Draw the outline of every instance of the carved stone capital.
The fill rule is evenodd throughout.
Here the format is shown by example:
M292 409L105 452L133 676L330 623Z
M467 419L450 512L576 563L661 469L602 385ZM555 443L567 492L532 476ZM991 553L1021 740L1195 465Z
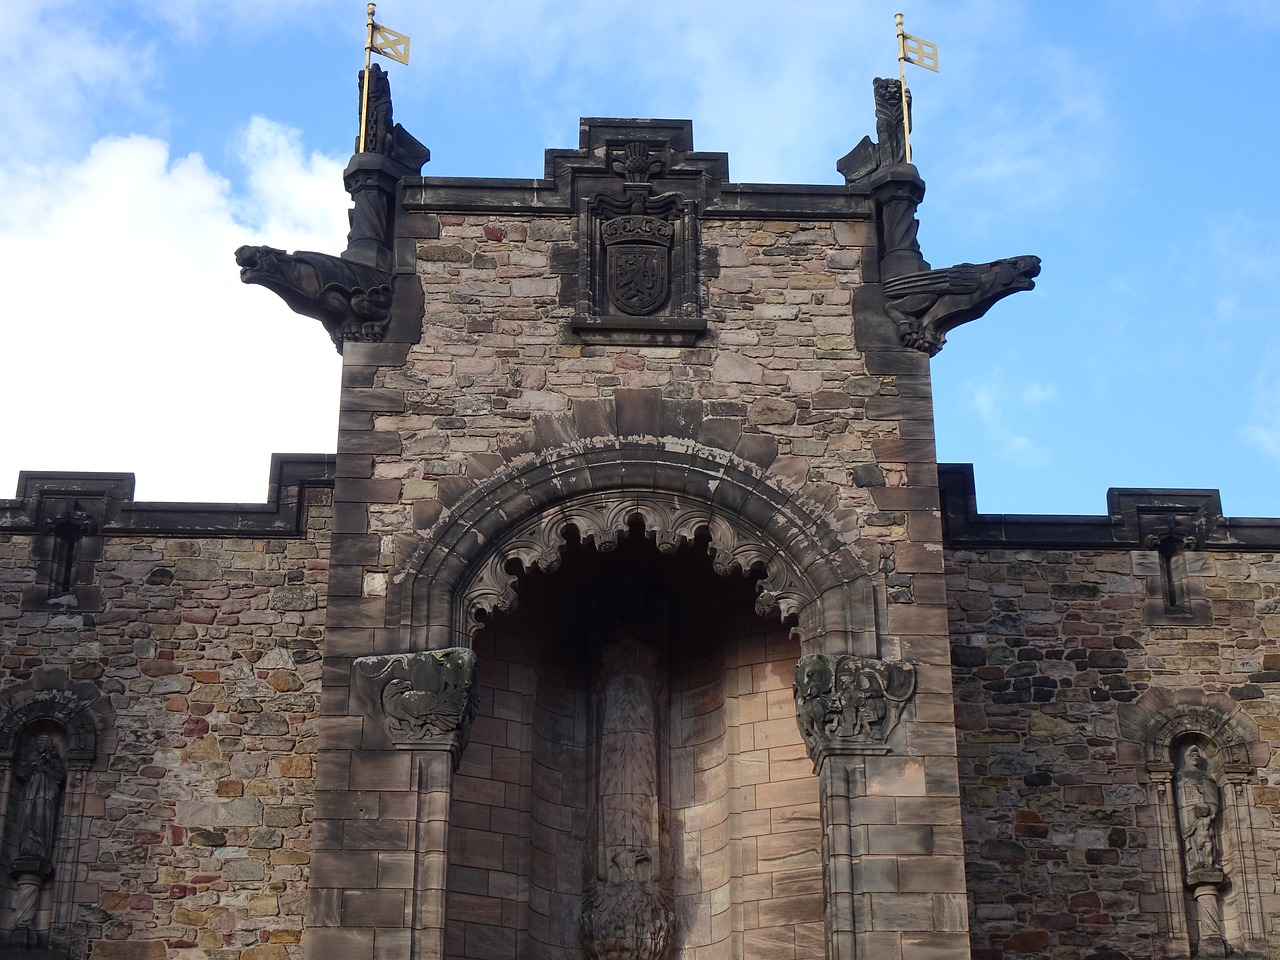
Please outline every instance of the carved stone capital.
M810 654L799 658L794 687L798 724L816 772L824 756L846 753L878 753L887 751L886 741L900 720L903 711L916 690L916 674L914 665L845 655Z
M395 746L409 748L447 744L455 751L455 759L465 745L477 707L475 684L476 655L470 648L454 647L434 651L358 658L353 664L357 702L367 715L381 723Z

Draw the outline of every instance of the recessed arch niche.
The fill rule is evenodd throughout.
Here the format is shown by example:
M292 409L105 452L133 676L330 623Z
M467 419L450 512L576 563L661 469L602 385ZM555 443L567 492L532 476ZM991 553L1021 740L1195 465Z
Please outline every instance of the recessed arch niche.
M471 488L432 526L397 577L389 616L398 618L407 650L467 646L485 615L515 608L517 575L523 570L555 570L569 530L601 552L609 552L637 519L661 551L671 552L703 536L717 574L763 572L754 609L764 617L779 616L799 645L797 654L823 652L878 657L874 592L864 562L814 503L782 487L755 466L721 450L686 441L642 443L611 439L594 444L582 441L526 457Z
M515 955L582 956L594 897L615 878L622 885L641 875L659 889L671 957L733 957L780 934L824 953L820 792L795 718L792 685L797 658L805 652L878 654L872 584L860 558L815 504L721 450L609 439L595 444L580 442L525 458L466 491L435 524L404 568L396 606L408 650L468 646L477 652L479 710L453 782L443 954L469 960ZM622 780L651 783L653 832L647 842L619 841L608 773L649 748L617 749L604 732L611 708L601 651L629 629L616 611L629 603L644 611L643 633L652 649L653 770L634 769ZM778 890L774 916L758 909L754 890Z

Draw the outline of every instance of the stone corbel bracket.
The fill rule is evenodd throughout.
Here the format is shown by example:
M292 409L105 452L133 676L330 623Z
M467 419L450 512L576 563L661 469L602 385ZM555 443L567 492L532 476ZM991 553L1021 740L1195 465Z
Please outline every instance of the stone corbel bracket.
M903 712L916 691L916 670L913 664L844 655L810 654L799 658L794 689L798 725L816 772L823 756L833 753L889 753L887 740L900 721Z
M475 675L476 655L470 648L454 647L438 650L406 654L361 657L354 661L355 701L365 715L381 725L397 748L416 748L445 745L453 752L455 765L466 743L477 708Z
M956 327L983 316L994 303L1014 293L1035 288L1034 279L1040 272L1040 260L1037 256L1025 255L978 264L962 263L951 267L883 279L887 313L896 322L903 345L923 352L932 357L938 353L946 340L946 334Z
M901 345L934 356L939 352L949 332L957 326L982 317L994 303L1013 293L1034 288L1034 278L1040 273L1040 260L1037 256L1024 255L978 264L966 263L935 270L923 258L917 238L919 224L915 213L925 194L925 185L915 166L907 162L901 136L901 89L897 81L876 79L873 85L876 104L878 142L874 146L867 137L836 164L847 183L868 187L876 212L879 276L884 297L884 311L897 325Z
M393 296L392 275L375 267L319 252L299 251L291 254L273 247L244 245L235 252L242 282L262 285L278 295L295 312L321 321L340 354L346 341L380 342L385 336L389 324Z

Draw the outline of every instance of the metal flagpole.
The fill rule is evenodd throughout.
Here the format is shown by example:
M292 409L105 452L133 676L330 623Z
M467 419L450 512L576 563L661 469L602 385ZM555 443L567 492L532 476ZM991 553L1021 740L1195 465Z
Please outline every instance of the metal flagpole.
M912 162L912 156L910 140L910 123L907 88L905 76L905 66L907 57L906 44L906 36L904 30L904 18L902 13L896 13L895 18L898 46L898 57L900 68L900 90L903 118L905 157L907 163Z
M905 157L906 162L911 163L909 100L905 77L905 65L909 62L938 73L938 51L935 43L905 33L903 23L903 14L897 13L895 17L898 45L898 56L900 67L900 82L903 118Z
M365 138L369 124L369 68L374 56L374 13L379 5L369 4L369 30L365 39L365 81L359 85L363 88L360 92L360 148L356 154L365 154Z
M358 153L364 153L366 148L367 119L370 83L370 70L374 39L376 3L367 3L367 36L365 48L365 59L362 89L359 142Z

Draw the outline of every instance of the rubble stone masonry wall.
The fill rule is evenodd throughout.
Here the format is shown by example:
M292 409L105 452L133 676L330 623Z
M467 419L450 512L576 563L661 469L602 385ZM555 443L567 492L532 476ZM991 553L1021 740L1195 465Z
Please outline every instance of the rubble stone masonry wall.
M1138 743L1139 715L1208 710L1238 727L1254 724L1259 742L1235 785L1224 788L1223 858L1229 881L1224 906L1228 942L1253 948L1247 955L1280 957L1280 870L1280 709L1280 554L1218 551L1187 554L1192 591L1208 603L1208 614L1179 625L1176 616L1144 617L1144 605L1161 591L1159 556L1152 550L948 549L947 568L973 956L979 960L1027 956L1074 960L1118 952L1131 959L1189 955L1179 916L1186 911L1176 838L1162 832L1159 769L1151 744Z
M92 611L22 601L38 583L38 537L0 532L0 692L78 689L103 698L115 722L98 733L98 754L87 771L71 773L60 844L78 844L71 912L71 954L105 960L200 957L221 960L283 960L300 954L309 856L315 744L327 585L331 491L317 487L306 492L305 527L296 539L135 535L103 536L91 583L101 594Z

